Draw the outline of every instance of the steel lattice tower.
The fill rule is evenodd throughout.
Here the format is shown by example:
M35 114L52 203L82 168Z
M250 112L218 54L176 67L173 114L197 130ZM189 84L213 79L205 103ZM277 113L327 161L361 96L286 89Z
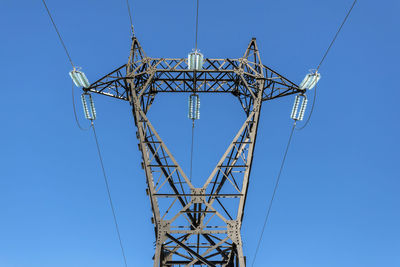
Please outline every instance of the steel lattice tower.
M262 64L255 37L251 40L243 56L237 59L205 59L202 70L188 70L187 60L183 58L153 58L147 57L136 37L133 37L128 64L123 65L92 84L83 91L96 93L128 101L132 107L133 115L137 129L137 135L148 187L146 191L150 199L155 227L156 247L154 258L154 267L167 266L231 266L243 267L247 265L243 251L240 231L243 217L261 109L263 102L292 94L305 93L297 85ZM194 187L147 117L147 113L158 93L178 93L227 93L237 98L247 117L234 138L201 188Z

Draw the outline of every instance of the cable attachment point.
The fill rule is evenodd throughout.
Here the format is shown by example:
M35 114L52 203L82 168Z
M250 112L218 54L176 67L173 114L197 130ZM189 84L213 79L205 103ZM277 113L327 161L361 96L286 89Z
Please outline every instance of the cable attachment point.
M96 112L93 100L90 94L86 93L83 93L81 96L82 103L83 109L86 119L90 120L92 121L96 119ZM89 100L89 107L87 101L87 100Z
M321 77L317 70L310 70L310 73L305 76L305 77L299 86L300 89L306 89L310 90L315 87L315 86L320 79Z
M87 88L91 85L90 84L85 74L81 71L79 70L82 68L74 68L73 70L69 72L69 74L73 81L76 86L79 87Z
M303 94L295 96L295 99L292 110L291 114L291 118L296 121L301 121L303 120L307 105L308 101L307 96ZM302 102L300 106L301 97L302 98ZM300 111L298 113L299 105L300 107Z

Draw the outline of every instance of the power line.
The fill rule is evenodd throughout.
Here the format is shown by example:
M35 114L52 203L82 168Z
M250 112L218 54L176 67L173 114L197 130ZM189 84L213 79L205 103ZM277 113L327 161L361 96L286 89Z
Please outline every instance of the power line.
M345 17L337 31L335 35L327 49L322 58L316 70L317 72L326 58L329 52L336 40L343 27L355 5L357 1L358 0L354 0L354 1L351 7L347 13ZM316 101L317 87L315 87L315 89L312 106L311 110L305 123L302 127L301 127L296 130L301 130L305 128L308 124L312 116L314 108Z
M102 157L98 140L94 124L92 119L90 127L86 129L81 126L77 117L75 103L73 82L72 85L72 102L74 114L75 119L78 127L82 130L87 130L91 128L93 129L93 132L96 143L97 150L106 186L109 201L112 211L114 222L118 237L125 266L126 267L128 266L122 241L116 216L115 209L113 204L109 186L108 179L106 174ZM42 0L47 12L56 31L60 41L64 49L69 61L74 69L76 68L73 63L70 55L62 38L60 33L48 8L46 4L45 0Z
M190 166L190 175L189 177L191 182L192 180L192 174L193 158L193 152L194 148L193 150L194 144L194 130L195 126L194 119L192 121L192 134L191 145L191 149Z
M335 35L329 46L321 60L317 68L317 72L319 69L326 57L337 38L340 32L351 12L357 1L358 0L354 0L354 1L346 16L343 21Z
M189 179L190 177L190 181L192 181L192 177L193 161L193 153L194 139L195 123L195 119L192 119L192 132L191 147L190 166L190 174ZM195 50L197 53L198 34L198 26L199 8L199 0L197 0L196 15L195 35ZM197 89L196 86L196 79L195 74L196 76L196 71L194 71L194 76L195 90ZM191 108L190 106L189 108ZM195 94L195 91L194 92Z
M254 265L261 243L262 239L269 217L278 187L280 179L289 148L290 146L294 131L296 128L296 120L293 125L284 155L278 175L275 184L272 196L270 201L268 207L266 215L262 229L261 234L259 238L254 257L251 266L255 266ZM354 0L353 4L347 13L343 21L326 51L321 60L316 70L318 71L338 36L343 26L347 20L351 12L357 1L358 0ZM315 87L314 97L311 110L305 124L300 128L298 130L305 128L308 124L313 113L314 107L316 100L317 91L317 87Z
M62 45L69 60L69 61L73 68L75 68L74 64L73 63L70 55L62 38L60 33L50 12L45 1L46 0L42 0L43 3L50 19L56 31L60 41Z
M125 266L126 267L128 266L125 254L125 251L123 246L118 223L116 216L115 209L113 204L110 190L107 176L105 170L102 157L100 148L95 128L93 121L92 120L91 127L93 130L93 132L96 144L98 154L101 167L103 173L104 181L106 186L108 197L114 220L114 222L118 237Z
M127 7L130 21L131 26L132 34L134 34L134 30L132 17L131 10L129 2L129 0L126 0Z
M287 155L291 142L296 124L296 121L295 121L291 130L290 136L288 141L284 155L282 160L281 165L275 184L272 196L270 201L268 207L266 215L262 229L261 234L258 241L256 249L251 266L255 266L254 265L261 243L262 239L269 217L271 210L275 197L278 187L280 179L286 159Z
M46 0L42 0L42 4L43 3L49 17L55 30L64 49L70 63L75 70L75 67L72 61L71 57L67 48L59 31L51 14L49 10L45 1ZM89 126L89 128L85 128L80 125L77 115L75 103L74 92L74 84L72 81L72 91L71 89L72 95L72 103L75 121L76 121L76 124L80 130L85 131L90 129L91 126Z
M196 16L196 23L195 38L195 51L197 51L198 35L198 25L199 9L199 0L197 0Z

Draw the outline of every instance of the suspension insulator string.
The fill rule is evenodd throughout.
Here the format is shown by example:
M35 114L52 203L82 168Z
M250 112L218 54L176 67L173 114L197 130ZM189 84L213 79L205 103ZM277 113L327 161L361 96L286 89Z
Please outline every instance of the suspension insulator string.
M204 62L204 58L203 54L199 52L198 47L198 29L199 7L199 0L197 0L196 7L196 12L195 35L195 46L194 50L188 56L188 69L193 71L193 93L189 97L189 113L188 117L192 120L192 128L190 160L190 167L189 178L192 183L193 169L194 142L195 126L195 120L200 119L200 99L196 92L197 88L197 71L202 69Z
M296 127L296 130L301 130L305 128L308 124L310 122L311 116L312 116L316 100L317 90L317 84L321 76L320 75L317 70L310 70L312 71L308 74L306 76L298 88L306 90L311 90L312 88L316 88L314 89L314 93L311 110L304 125L300 127ZM303 113L301 118L305 117L304 116L304 113Z
M192 129L190 157L190 174L189 178L191 182L192 181L192 177L193 173L192 174L193 166L194 145L195 124L195 120L199 120L200 118L200 100L199 96L194 89L194 93L189 96L188 104L188 117L192 122Z
M308 124L310 120L313 113L315 104L316 103L317 89L317 85L314 90L314 94L312 103L310 112L305 123L304 124L304 125L298 128L295 129L297 130L301 130L305 128Z
M74 84L72 81L72 91L71 89L72 95L72 103L74 116L76 124L80 130L85 131L89 130L92 124L90 124L90 126L86 128L82 127L80 123L77 115L75 101L74 88Z
M301 121L303 120L307 105L308 101L306 95L304 94L300 94L295 97L295 99L292 110L291 114L291 118L296 122L297 121ZM299 108L300 106L300 110L299 112ZM301 105L300 103L301 100Z

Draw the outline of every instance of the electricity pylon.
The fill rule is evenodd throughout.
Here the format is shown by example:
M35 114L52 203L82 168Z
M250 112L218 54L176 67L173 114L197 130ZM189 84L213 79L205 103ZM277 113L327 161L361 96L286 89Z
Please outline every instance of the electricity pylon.
M242 239L240 234L251 170L261 108L264 101L299 93L305 93L297 85L262 64L255 37L251 40L243 56L237 59L205 59L202 70L189 70L186 58L148 58L134 35L132 42L129 61L84 89L85 92L92 92L128 101L132 107L133 115L137 129L136 135L139 141L139 149L142 154L142 166L146 174L147 192L151 204L155 229L156 245L154 260L154 267L169 266L203 266L246 267L246 259L243 254ZM246 119L202 187L198 188L194 187L190 180L165 144L146 115L158 93L227 93L237 98L246 115Z

